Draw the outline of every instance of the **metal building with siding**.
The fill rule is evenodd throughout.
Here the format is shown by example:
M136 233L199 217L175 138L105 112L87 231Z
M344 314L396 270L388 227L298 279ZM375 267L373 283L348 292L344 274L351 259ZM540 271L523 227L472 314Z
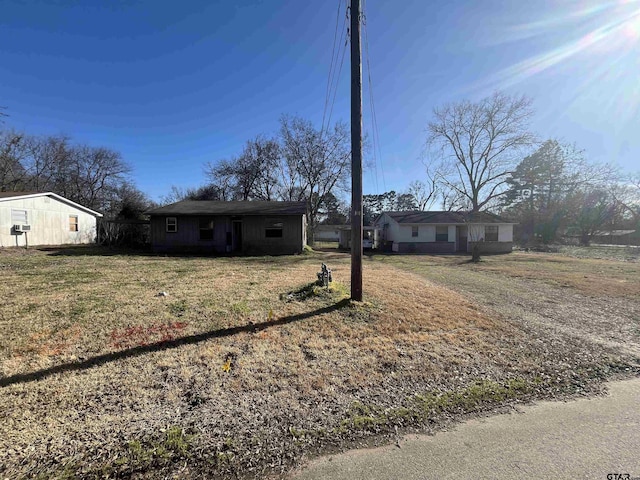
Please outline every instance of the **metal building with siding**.
M87 244L96 242L97 228L97 218L102 217L101 214L52 192L0 192L0 247L14 247L73 244Z
M156 252L191 252L216 254L231 253L252 255L257 254L289 254L301 252L306 244L306 202L250 201L197 201L185 200L148 211L151 227L150 236L152 249Z

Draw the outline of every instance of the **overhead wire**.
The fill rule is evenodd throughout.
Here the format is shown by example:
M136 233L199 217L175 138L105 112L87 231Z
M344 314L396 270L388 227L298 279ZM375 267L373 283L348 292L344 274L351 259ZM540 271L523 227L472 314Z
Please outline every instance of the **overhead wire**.
M345 10L345 18L343 21L339 37L338 30L340 14L343 0L339 0L334 35L331 60L328 78L321 128L321 139L325 131L329 128L336 96L337 88L339 81L345 54L347 40L342 48L342 55L340 55L340 47L336 52L336 46L338 43L338 38L343 38L349 13ZM336 74L336 67L341 56L340 65ZM335 91L331 94L334 89L334 81L335 83Z
M380 139L374 100L373 85L371 77L371 66L369 50L368 32L366 18L366 0L363 0L363 16L362 27L364 35L365 54L368 85L369 101L371 113L372 136L374 164L375 182L377 192L379 195L378 176L378 171L377 165L380 161L380 171L382 178L383 187L385 192L387 191L381 152L380 147Z
M334 35L330 65L325 97L321 129L322 132L324 129L325 118L328 107L330 96L330 88L332 84L333 68L336 50L336 46L338 33L339 21L342 1L338 0L338 5Z
M345 16L338 36L338 30L339 20L344 0L339 0L331 59L326 91L321 130L321 138L323 138L324 132L329 129L337 95L338 87L351 32L347 26L349 19L349 11L348 0L345 10ZM363 0L362 17L362 28L364 35L364 48L368 86L368 95L372 136L373 165L372 179L376 189L376 193L380 193L378 177L378 162L384 190L386 192L386 184L380 144L380 137L375 106L369 49L368 32L366 24L366 4ZM341 46L336 47L341 38L346 39Z
M335 78L335 86L333 90L333 96L330 107L327 122L327 129L331 123L331 119L336 98L338 89L338 86L342 69L344 62L344 60L349 42L349 33L347 28L347 35L344 42L342 52L340 63L337 74L334 78ZM344 33L348 20L348 14L349 16L348 9L346 12L341 35Z

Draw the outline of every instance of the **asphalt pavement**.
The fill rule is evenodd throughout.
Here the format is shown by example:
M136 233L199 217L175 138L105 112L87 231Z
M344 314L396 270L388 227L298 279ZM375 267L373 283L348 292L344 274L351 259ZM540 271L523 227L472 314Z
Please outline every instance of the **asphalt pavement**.
M520 407L513 413L469 420L450 430L431 435L409 436L399 442L400 448L394 445L372 449L353 450L342 454L319 458L291 476L296 480L335 480L340 479L363 480L492 479L555 479L640 480L640 378L608 383L609 395L561 402L542 402L529 406Z

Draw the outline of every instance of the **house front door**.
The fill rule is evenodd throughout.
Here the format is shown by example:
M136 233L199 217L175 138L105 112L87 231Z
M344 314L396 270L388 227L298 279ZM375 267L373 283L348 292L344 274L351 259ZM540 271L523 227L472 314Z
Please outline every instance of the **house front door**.
M457 240L457 252L467 252L467 227L463 226L456 226Z
M232 223L232 252L242 252L242 220L233 220Z

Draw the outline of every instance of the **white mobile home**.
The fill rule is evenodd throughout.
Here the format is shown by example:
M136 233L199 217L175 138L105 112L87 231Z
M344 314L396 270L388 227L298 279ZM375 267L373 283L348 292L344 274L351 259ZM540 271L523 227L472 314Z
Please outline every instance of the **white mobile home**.
M0 192L0 247L76 244L86 244L95 242L97 233L97 219L103 215L52 192L37 193L31 192Z

